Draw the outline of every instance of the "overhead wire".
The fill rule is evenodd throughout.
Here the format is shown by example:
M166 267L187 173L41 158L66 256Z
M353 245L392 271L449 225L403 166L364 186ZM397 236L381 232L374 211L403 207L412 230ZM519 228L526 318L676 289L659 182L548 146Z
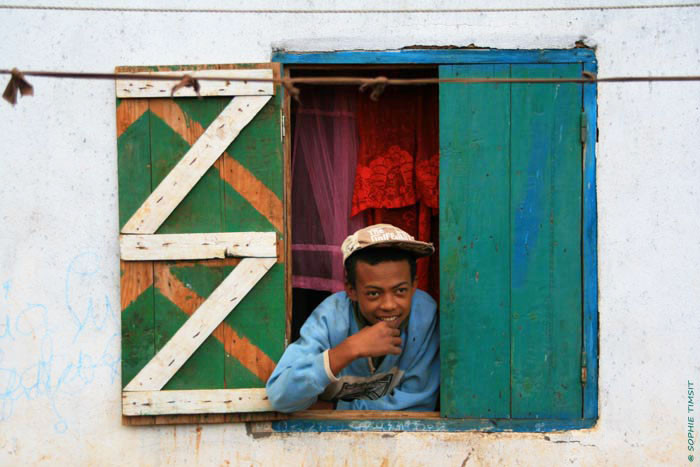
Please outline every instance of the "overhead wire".
M60 11L94 12L141 13L174 13L243 14L448 14L471 13L511 13L534 12L581 11L630 10L668 9L673 8L700 8L700 3L663 3L658 4L599 5L538 7L492 8L456 8L434 9L296 9L238 9L216 8L165 8L119 7L68 6L15 4L11 5L0 5L0 10L27 10Z
M605 83L664 82L700 82L700 75L666 76L633 76L599 77L585 70L580 77L538 78L390 78L379 76L373 78L348 76L344 77L293 77L269 78L250 76L194 76L189 73L109 73L58 71L21 71L15 68L11 70L7 69L0 69L0 75L7 74L12 76L2 96L14 105L18 91L21 95L33 95L33 88L26 80L27 76L61 79L131 80L140 81L176 81L171 94L183 87L192 87L199 96L199 81L267 82L284 86L293 98L298 99L299 91L296 84L337 85L358 85L361 91L372 87L372 99L376 100L387 85L423 85L447 83L473 84L478 83L506 83L539 84L576 83L582 84Z
M351 76L341 77L294 77L270 78L255 76L227 76L223 75L211 76L193 76L189 73L180 73L144 72L132 73L128 72L108 73L93 72L21 70L22 75L48 78L126 80L177 81L192 77L199 81L267 82L277 84L357 85L385 83L392 85L420 85L446 83L589 83L612 82L690 81L700 81L700 75L650 76L634 76L600 77L588 72L582 73L582 77L550 78L388 78L380 76L372 78ZM0 69L0 74L11 74L19 70ZM192 70L192 73L207 70Z

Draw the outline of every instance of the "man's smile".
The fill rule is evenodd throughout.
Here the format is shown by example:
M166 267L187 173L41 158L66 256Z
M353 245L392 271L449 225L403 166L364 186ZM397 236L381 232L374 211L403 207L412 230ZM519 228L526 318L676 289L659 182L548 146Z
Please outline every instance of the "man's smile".
M391 322L396 320L400 317L397 315L396 316L386 317L378 317L378 319L382 321Z

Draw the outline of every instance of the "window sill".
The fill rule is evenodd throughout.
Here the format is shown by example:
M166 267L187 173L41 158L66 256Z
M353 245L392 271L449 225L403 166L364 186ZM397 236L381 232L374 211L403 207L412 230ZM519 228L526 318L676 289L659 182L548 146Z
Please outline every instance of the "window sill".
M597 419L479 419L475 418L457 419L440 418L439 412L405 412L359 411L311 410L290 414L289 419L269 422L250 422L249 433L263 435L273 433L298 432L457 432L469 431L490 432L549 432L586 429L594 426Z

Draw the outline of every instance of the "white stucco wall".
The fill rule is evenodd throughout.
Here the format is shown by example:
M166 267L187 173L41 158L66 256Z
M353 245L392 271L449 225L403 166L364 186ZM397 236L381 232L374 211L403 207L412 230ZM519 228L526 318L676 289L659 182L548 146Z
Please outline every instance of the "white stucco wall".
M255 440L243 426L122 427L120 418L119 357L119 284L114 90L112 82L31 79L36 96L21 99L16 108L0 101L0 464L131 465L185 464L260 465L503 465L687 465L687 380L700 381L700 83L600 84L599 91L598 189L600 288L600 421L594 429L551 434L401 433L276 434ZM116 65L269 62L273 47L291 50L392 49L412 45L477 45L498 48L569 48L580 38L597 47L600 76L633 75L700 74L700 8L507 13L299 15L279 14L163 14L0 10L0 68L111 71ZM349 8L349 3L308 1L236 2L240 8ZM351 7L423 8L440 6L440 2L358 2ZM554 6L565 1L471 2L473 7ZM168 2L151 0L147 6L221 7L222 2ZM569 5L633 3L600 0L565 2ZM52 0L53 5L100 4ZM109 5L140 6L132 0ZM464 5L455 1L442 7Z

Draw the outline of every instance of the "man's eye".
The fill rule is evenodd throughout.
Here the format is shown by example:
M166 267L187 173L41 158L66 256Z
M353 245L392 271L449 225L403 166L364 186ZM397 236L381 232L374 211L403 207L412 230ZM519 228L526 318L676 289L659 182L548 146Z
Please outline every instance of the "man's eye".
M366 295L371 298L378 297L379 295L379 293L375 291L369 291L371 292L367 292Z
M402 288L397 289L397 293L400 294L404 294L406 293L408 289L404 287L400 287Z

